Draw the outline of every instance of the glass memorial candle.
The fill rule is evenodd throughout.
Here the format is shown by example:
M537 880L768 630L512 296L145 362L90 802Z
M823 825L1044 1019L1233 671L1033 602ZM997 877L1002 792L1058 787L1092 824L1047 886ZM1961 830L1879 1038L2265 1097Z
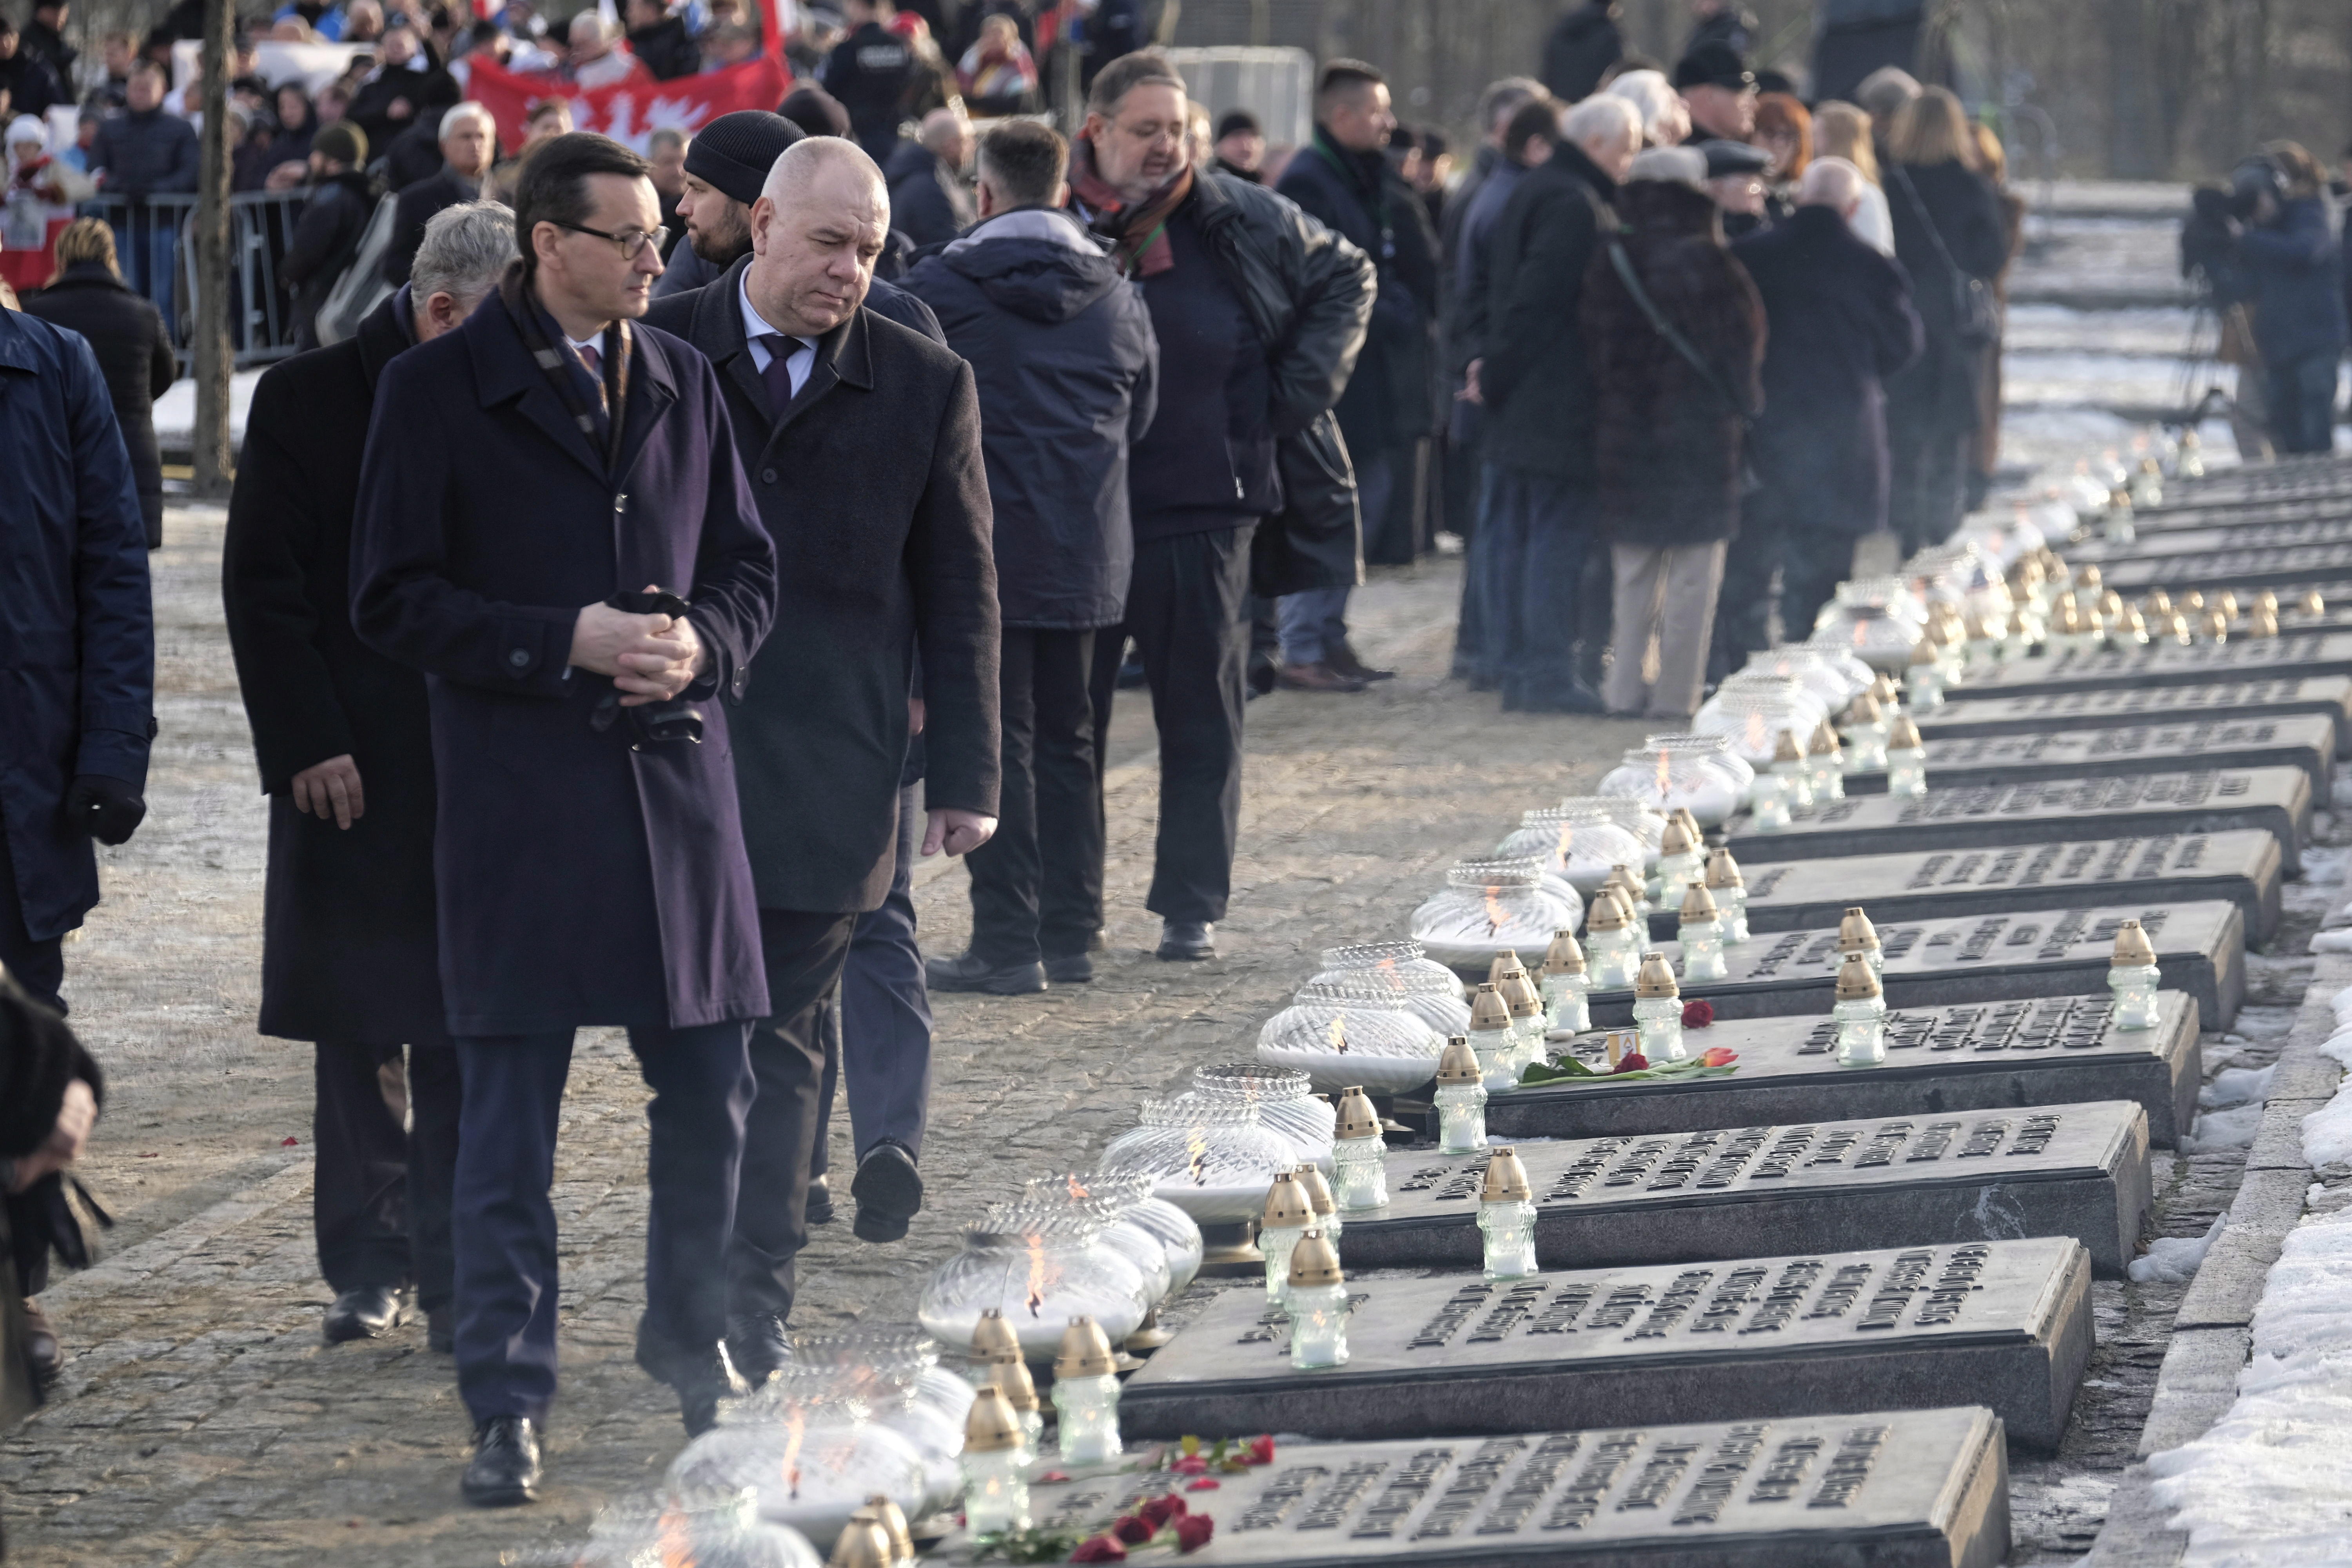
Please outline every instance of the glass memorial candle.
M1717 907L1703 880L1689 881L1679 911L1677 940L1684 960L1683 978L1692 981L1723 980L1728 976L1724 952L1724 928Z
M2108 504L2099 522L2101 539L2108 542L2127 543L2136 540L2136 526L2130 493L2126 488L2118 487L2111 490Z
M1525 1168L1511 1147L1494 1149L1484 1176L1477 1222L1483 1239L1483 1277L1489 1279L1519 1279L1537 1271L1535 1236L1536 1207Z
M1545 956L1539 983L1545 1005L1548 1036L1573 1035L1591 1029L1589 996L1591 986L1586 958L1571 930L1557 931Z
M1592 989L1606 991L1630 988L1634 983L1643 938L1635 929L1623 901L1614 889L1605 888L1593 900L1588 910L1586 937Z
M1119 1389L1116 1361L1107 1335L1090 1318L1074 1317L1064 1335L1055 1365L1055 1381L1051 1394L1058 1416L1057 1436L1060 1457L1067 1463L1096 1464L1121 1456L1123 1449L1118 1417Z
M1361 1086L1346 1089L1340 1101L1334 1149L1338 1204L1341 1212L1359 1212L1385 1206L1388 1201L1385 1178L1384 1146L1378 1117Z
M1886 752L1889 727L1875 696L1866 690L1853 698L1844 715L1844 773L1853 773L1882 771L1886 767Z
M1832 1011L1837 1047L1837 1063L1842 1067L1865 1067L1884 1064L1886 1054L1883 989L1877 976L1861 953L1848 954L1841 964Z
M1626 865L1614 865L1604 886L1613 888L1629 918L1637 922L1645 921L1654 905L1647 895L1645 882Z
M1285 1171L1270 1184L1260 1222L1258 1246L1264 1256L1264 1278L1267 1300L1278 1305L1284 1300L1287 1282L1289 1253L1313 1223L1311 1202L1292 1172Z
M1505 1088L1516 1087L1526 1068L1543 1058L1548 1029L1543 1012L1540 992L1523 969L1515 968L1506 973L1496 989L1509 1009L1513 1037L1511 1083Z
M1002 1390L992 1386L980 1389L966 1420L961 1463L966 1528L972 1535L1026 1529L1032 1524L1026 1472L1034 1452L1024 1438L1022 1424Z
M1306 1371L1344 1365L1349 1358L1346 1331L1349 1304L1338 1256L1319 1232L1311 1230L1292 1253L1286 1311L1289 1317L1291 1362L1295 1370Z
M1932 710L1944 702L1944 677L1939 663L1937 645L1933 638L1923 640L1914 653L1905 674L1905 696L1909 707L1921 711Z
M2158 1020L2157 992L2159 983L2159 971L2153 947L2138 920L2125 920L2116 934L2108 982L2114 999L2112 1020L2117 1028L2137 1030L2155 1027Z
M1678 985L1669 963L1661 952L1644 954L1635 985L1636 999L1633 1010L1640 1051L1654 1065L1684 1059L1682 1006Z
M996 1364L992 1370L992 1384L1003 1394L1021 1426L1024 1444L1034 1455L1039 1445L1043 1429L1042 1405L1031 1373L1024 1360Z
M1322 1230L1327 1239L1336 1247L1339 1241L1343 1226L1331 1187L1320 1170L1311 1165L1299 1168L1297 1177L1307 1191L1315 1217L1314 1226Z
M1727 946L1747 942L1750 936L1747 910L1747 895L1742 874L1727 847L1715 849L1707 863L1705 882L1720 912L1723 942Z
M1483 1081L1489 1093L1499 1092L1516 1085L1519 1069L1516 1057L1517 1039L1508 1004L1496 984L1481 984L1473 996L1472 1021L1466 1041L1480 1066Z
M1478 1059L1465 1038L1458 1037L1450 1041L1439 1062L1434 1100L1439 1123L1438 1152L1443 1154L1470 1153L1486 1146L1485 1114L1487 1094Z
M1861 906L1847 907L1840 924L1838 948L1842 962L1845 955L1861 953L1874 973L1883 979L1884 955L1879 936Z
M1023 1353L1015 1330L1003 1316L1001 1309L992 1307L983 1310L976 1320L970 1345L970 1379L978 1388L994 1385L994 1367L1022 1361Z
M1887 791L1890 795L1900 797L1923 795L1928 790L1923 742L1916 726L1907 713L1897 717L1890 731L1886 752Z
M1844 770L1842 749L1836 732L1825 717L1816 727L1808 745L1808 763L1811 784L1817 803L1844 798L1843 777Z
M1808 808L1816 802L1812 783L1813 772L1806 754L1806 747L1795 731L1784 729L1780 732L1769 770L1769 775L1781 780L1785 803L1791 809Z
M1680 818L1669 818L1663 841L1661 858L1646 893L1654 906L1679 900L1679 891L1685 883L1703 875L1704 845L1696 834L1690 831Z

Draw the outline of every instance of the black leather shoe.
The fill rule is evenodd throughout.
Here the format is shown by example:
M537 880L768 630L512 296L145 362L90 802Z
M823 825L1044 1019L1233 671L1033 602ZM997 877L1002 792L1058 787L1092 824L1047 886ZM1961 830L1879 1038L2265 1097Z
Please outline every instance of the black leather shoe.
M322 1325L323 1337L329 1344L380 1337L404 1322L408 1311L404 1291L394 1287L371 1287L341 1291L326 1312Z
M729 1319L725 1346L733 1367L750 1386L758 1387L793 1360L787 1327L782 1314L765 1312Z
M1048 983L1055 985L1087 984L1096 977L1090 954L1081 952L1059 957L1047 957L1043 962L1044 972Z
M464 1473L461 1485L465 1500L476 1507L510 1507L536 1501L541 1469L538 1435L533 1422L526 1416L494 1416L478 1427L474 1455Z
M446 1354L454 1352L454 1310L450 1309L428 1310L426 1314L427 1325L426 1335L428 1349L436 1352Z
M24 1352L26 1364L38 1389L45 1393L54 1385L62 1370L62 1350L58 1336L36 1300L28 1300L23 1303L25 1329Z
M1002 995L1031 994L1047 990L1047 975L1042 964L1034 962L998 967L968 951L954 957L935 957L925 960L926 980L929 990L948 992L973 992Z
M805 1224L812 1227L831 1224L835 1217L834 1205L827 1174L820 1173L812 1177L804 1214Z
M676 1374L668 1380L679 1399L682 1422L689 1438L698 1437L716 1425L719 1402L726 1398L741 1398L751 1392L750 1384L736 1372L724 1342L712 1345L708 1352L690 1358L681 1358L674 1364Z
M1601 696L1581 679L1572 679L1541 683L1510 680L1504 683L1501 705L1504 711L1599 715L1608 711Z
M1326 661L1340 674L1368 684L1395 679L1394 670L1377 669L1365 666L1349 645L1343 641L1336 648L1326 648Z
M859 1239L875 1243L893 1242L905 1237L911 1217L922 1208L923 1184L911 1152L892 1139L878 1141L861 1159L850 1193L858 1206L852 1230Z
M1215 957L1213 923L1204 921L1164 921L1162 938L1156 955L1163 961L1198 962Z

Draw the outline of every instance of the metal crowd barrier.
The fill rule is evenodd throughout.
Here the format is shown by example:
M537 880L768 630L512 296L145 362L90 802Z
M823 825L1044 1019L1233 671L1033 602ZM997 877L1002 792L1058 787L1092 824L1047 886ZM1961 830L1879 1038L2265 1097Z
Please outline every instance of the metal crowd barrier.
M230 197L230 307L227 326L235 365L240 368L268 363L295 352L291 294L277 272L309 196L306 191L236 193ZM124 282L157 305L185 368L191 363L196 284L194 249L190 238L197 195L154 194L142 198L103 193L80 205L80 214L103 219L113 228Z

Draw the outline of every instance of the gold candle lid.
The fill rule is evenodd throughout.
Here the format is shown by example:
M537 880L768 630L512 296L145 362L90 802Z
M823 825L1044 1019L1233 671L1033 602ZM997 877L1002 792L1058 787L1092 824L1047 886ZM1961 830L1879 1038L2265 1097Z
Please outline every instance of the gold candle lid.
M2194 632L2189 616L2176 608L2165 625L2165 631L2175 640L2185 645L2194 641Z
M2129 492L2125 487L2117 486L2110 489L2109 498L2111 507L2128 510L2130 505Z
M1835 757L1842 753L1838 735L1825 717L1816 728L1811 739L1810 749L1814 755Z
M1841 963L1835 988L1835 999L1839 1001L1860 1000L1881 994L1881 984L1863 952L1846 953Z
M1344 1089L1340 1100L1335 1134L1338 1139L1353 1140L1381 1137L1381 1131L1379 1118L1369 1097L1360 1085Z
M1311 1208L1318 1218L1334 1213L1337 1205L1331 1189L1319 1168L1310 1163L1300 1167L1296 1173L1297 1179L1307 1194ZM1467 1046L1462 1037L1455 1037L1454 1040Z
M1527 1201L1532 1197L1531 1185L1525 1169L1514 1148L1506 1146L1492 1150L1485 1173L1481 1196L1484 1202L1510 1201Z
M1687 805L1677 805L1670 815L1681 821L1694 848L1701 847L1704 842L1704 832L1695 815Z
M1934 665L1939 658L1938 640L1931 629L1912 649L1908 662L1912 667Z
M1261 1218L1262 1227L1295 1227L1307 1226L1313 1216L1311 1202L1290 1171L1282 1171L1270 1184Z
M1586 973L1587 963L1584 952L1570 930L1561 929L1556 931L1547 951L1543 964L1543 973L1554 974L1580 974Z
M972 1359L984 1364L995 1364L1023 1359L1017 1335L998 1309L991 1308L983 1310L976 1323L971 1346Z
M1880 949L1881 943L1874 925L1861 906L1847 907L1840 923L1838 946L1841 952L1865 952Z
M2078 606L2070 597L2056 605L2055 630L2062 635L2078 635L2084 630L2082 616Z
M1671 966L1663 952L1653 952L1644 954L1636 979L1636 996L1642 998L1671 998L1679 996L1679 988Z
M1019 1446L1023 1431L1015 1410L1003 1389L991 1383L980 1385L967 1416L965 1429L965 1452L1000 1451Z
M1719 911L1705 882L1695 880L1688 883L1679 911L1679 918L1682 922L1708 921L1718 919Z
M1033 1377L1024 1361L1015 1361L992 1366L990 1373L992 1384L1000 1390L1015 1411L1025 1413L1042 1409Z
M2273 616L2280 612L2280 600L2274 590L2263 589L2254 595L2252 608L2256 611L2266 610Z
M1118 1368L1106 1332L1090 1316L1072 1317L1060 1342L1055 1367L1056 1378L1097 1376L1115 1373Z
M2231 617L2219 607L2207 610L2204 614L2203 632L2210 640L2221 641L2228 637Z
M2120 613L2120 626L2135 640L2145 637L2147 632L2147 627L2139 609L2133 605L2125 605Z
M1897 716L1890 729L1887 744L1890 751L1923 749L1923 742L1916 722L1907 712Z
M1875 674L1869 690L1879 703L1883 711L1885 707L1899 700L1899 689L1892 678L1883 669Z
M2154 455L2147 455L2140 459L2139 468L2142 472L2158 476L2161 471L2160 466Z
M1871 690L1866 689L1853 700L1844 716L1845 725L1849 728L1882 722L1884 715L1882 706Z
M2157 961L2156 952L2139 921L2134 919L2123 921L2116 935L2112 961L2113 967L2125 967L2154 964Z
M1643 885L1625 865L1613 866L1607 880L1614 885L1629 919L1643 901Z
M1511 1017L1519 1018L1532 1016L1541 1011L1541 993L1524 971L1515 969L1505 975L1503 983L1497 985L1496 992L1505 999Z
M2140 605L2144 616L2152 621L2158 621L2173 613L2174 605L2168 592L2160 586L2151 590L2141 598Z
M2078 586L2095 592L2102 587L2103 578L2100 567L2095 563L2084 565L2074 572L2074 580Z
M1677 856L1688 854L1693 847L1693 839L1678 816L1669 816L1664 829L1661 845L1661 854L1666 856Z
M1965 612L1962 622L1965 637L1970 642L1988 640L2002 635L1995 628L1992 616L1972 606Z
M897 1502L887 1495L878 1493L871 1496L852 1516L853 1520L869 1520L881 1525L887 1540L894 1563L910 1563L914 1560L915 1549L907 1517Z
M1291 1252L1287 1284L1293 1288L1327 1286L1344 1283L1339 1255L1319 1229L1310 1228Z
M1483 1076L1475 1054L1469 1046L1465 1037L1452 1037L1440 1055L1435 1080L1441 1085L1467 1085L1481 1082Z
M886 1526L861 1508L844 1526L826 1561L827 1568L890 1568L896 1560L892 1541Z
M2193 588L2185 592L2177 602L2179 607L2189 613L2201 615L2206 610L2206 597L2201 590Z
M2278 623L2274 613L2258 607L2248 616L2244 636L2254 638L2263 638L2273 637L2279 635Z
M1623 930L1629 922L1629 916L1613 888L1604 885L1594 896L1588 907L1586 921L1588 931L1612 931Z
M2302 614L2312 616L2319 616L2326 613L2326 604L2324 595L2316 588L2303 594L2298 601L2297 607Z
M1727 847L1716 849L1707 860L1704 883L1710 889L1721 889L1744 887L1744 880L1739 868Z
M1474 994L1470 1028L1474 1033L1506 1030L1510 1026L1510 1007L1497 985L1482 984Z
M2232 621L2238 619L2242 607L2234 590L2225 588L2218 591L2210 602L2210 607L2221 609Z
M1498 984L1503 975L1511 970L1522 967L1519 958L1515 950L1506 949L1497 952L1490 963L1490 969L1486 983Z
M2071 608L2078 614L2084 608L2076 589L2070 587L2059 595L2053 603L2053 609L2063 611Z
M1785 728L1780 731L1773 759L1775 764L1801 763L1806 752L1794 731Z

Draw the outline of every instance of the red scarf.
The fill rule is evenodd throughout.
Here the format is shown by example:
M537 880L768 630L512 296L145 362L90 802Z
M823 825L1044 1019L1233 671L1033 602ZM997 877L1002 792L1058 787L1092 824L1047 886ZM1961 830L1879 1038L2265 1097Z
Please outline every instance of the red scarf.
M1172 246L1166 234L1168 220L1192 191L1193 171L1188 163L1160 189L1131 205L1095 172L1091 140L1081 134L1073 143L1068 180L1074 199L1089 213L1092 231L1113 242L1113 256L1129 278L1150 278L1173 268Z

